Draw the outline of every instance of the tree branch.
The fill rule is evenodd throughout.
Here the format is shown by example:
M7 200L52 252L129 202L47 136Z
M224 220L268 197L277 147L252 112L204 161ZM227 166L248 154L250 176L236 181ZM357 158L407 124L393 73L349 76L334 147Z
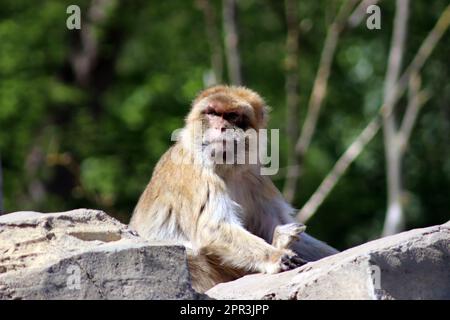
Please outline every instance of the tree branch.
M363 0L361 2L350 16L347 23L350 28L354 28L358 26L362 21L366 15L366 11L369 6L377 4L380 0Z
M403 155L405 151L406 151L411 134L413 128L415 124L420 110L423 105L428 101L429 97L429 93L425 90L420 90L421 83L420 76L416 74L413 74L409 86L408 102L404 116L399 130L397 134L397 140L399 144L400 151Z
M407 87L411 77L415 73L419 73L419 72L441 38L448 28L450 23L450 6L449 4L439 18L439 20L423 42L413 60L407 68L401 77L397 84L395 92L391 98L395 100L398 100L400 96L404 93ZM390 113L392 111L386 103L382 108L382 112L386 114Z
M299 212L297 215L297 219L304 222L311 218L345 172L349 166L376 134L380 128L382 115L390 114L393 110L392 106L390 110L385 103L380 108L378 114L369 123L363 131L347 149L343 155L339 159L319 187ZM393 102L397 102L405 91L406 85L412 74L418 73L445 32L448 28L450 23L450 5L448 5L433 28L426 37L413 60L394 87Z
M327 34L322 52L318 70L314 83L308 106L308 110L301 134L296 145L296 150L300 156L304 155L309 146L312 136L314 133L318 117L324 98L326 94L329 75L340 34L345 25L346 18L350 13L352 9L358 0L349 0L344 2L337 16L329 28Z
M221 37L217 28L216 21L216 17L213 9L209 0L197 0L198 7L202 10L204 17L206 29L206 34L211 54L211 65L214 75L214 79L207 85L213 85L217 84L222 83L223 75L223 68L222 49L220 41Z
M290 156L292 161L288 162L289 167L287 171L285 186L283 192L284 195L290 203L293 199L297 188L298 180L302 172L302 167L305 154L308 148L316 127L317 121L324 98L326 94L328 80L332 63L336 49L340 34L345 26L345 23L353 8L359 0L347 0L342 5L333 22L328 29L327 34L322 51L318 69L312 90L308 106L306 117L300 135L295 143L295 155ZM296 118L289 121L298 121Z
M379 130L381 123L381 118L378 116L373 119L347 149L343 155L341 156L332 169L322 182L318 188L307 202L298 213L297 218L300 221L305 222L310 219L331 191L352 162L354 161L364 148L372 139Z
M225 43L227 62L229 78L231 83L235 85L242 85L242 75L240 58L239 51L239 38L236 17L236 0L223 0L223 24L225 35Z
M299 46L298 42L299 34L298 0L285 0L286 23L287 25L286 50L286 111L287 133L287 139L288 145L287 156L288 172L283 192L284 196L288 202L292 202L295 194L295 190L298 173L298 158L295 150L295 146L299 131L299 74L298 76Z
M397 233L404 228L404 220L403 207L401 202L402 188L402 165L400 149L398 145L398 140L395 116L395 112L391 112L383 117L383 130L385 158L387 189L387 206L386 217L383 229L383 235L389 235ZM389 97L393 94L394 86L398 79L402 65L402 61L407 34L407 24L409 13L409 0L396 0L396 12L394 20L393 37L392 35L391 44L384 86L384 104L393 103L387 107L393 109L396 102Z

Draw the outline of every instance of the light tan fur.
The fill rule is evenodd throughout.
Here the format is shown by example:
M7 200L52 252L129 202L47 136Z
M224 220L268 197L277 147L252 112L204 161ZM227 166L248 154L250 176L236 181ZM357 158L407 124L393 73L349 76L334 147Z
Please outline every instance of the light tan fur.
M266 127L268 107L260 96L247 88L228 86L217 86L204 91L194 100L191 111L186 119L186 125L181 137L162 157L155 168L151 180L140 198L129 225L142 236L154 240L171 240L186 246L193 286L198 292L203 292L218 283L232 280L249 273L258 272L275 273L299 266L306 260L313 260L335 253L335 250L303 233L299 242L298 236L304 229L303 225L295 224L290 215L293 210L267 176L260 175L259 165L216 164L209 162L193 163L192 159L199 156L203 159L209 157L191 145L194 122L200 122L204 128L219 122L228 128L238 127L237 122L218 120L205 114L205 108L212 106L221 112L237 112L247 119L249 128L257 130ZM180 163L172 159L185 160ZM290 245L294 251L287 249ZM247 130L244 125L242 131Z

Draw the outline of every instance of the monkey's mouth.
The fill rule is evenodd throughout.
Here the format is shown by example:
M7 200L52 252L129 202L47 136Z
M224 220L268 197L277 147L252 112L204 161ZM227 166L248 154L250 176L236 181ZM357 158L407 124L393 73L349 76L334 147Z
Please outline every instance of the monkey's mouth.
M243 147L238 147L239 141L238 139L214 139L212 140L203 142L202 147L204 154L211 159L214 163L219 164L244 164L247 158L248 150L247 146Z

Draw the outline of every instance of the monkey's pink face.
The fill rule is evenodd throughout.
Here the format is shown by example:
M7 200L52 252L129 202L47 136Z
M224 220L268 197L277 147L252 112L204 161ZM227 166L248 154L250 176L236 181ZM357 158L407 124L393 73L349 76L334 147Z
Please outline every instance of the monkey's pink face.
M254 111L251 105L243 99L235 99L225 95L217 94L205 98L198 102L194 107L195 118L200 121L202 130L201 143L204 150L210 157L217 157L223 160L229 154L233 153L232 159L237 155L238 149L237 144L242 143L248 145L247 137L250 130L256 132L254 123L255 119ZM242 148L240 152L247 152L248 150Z
M246 130L251 127L251 123L250 119L251 115L251 107L247 104L243 102L236 102L232 104L229 102L218 99L208 99L205 106L201 112L204 116L207 123L207 127L215 131L219 134L226 131L227 129Z

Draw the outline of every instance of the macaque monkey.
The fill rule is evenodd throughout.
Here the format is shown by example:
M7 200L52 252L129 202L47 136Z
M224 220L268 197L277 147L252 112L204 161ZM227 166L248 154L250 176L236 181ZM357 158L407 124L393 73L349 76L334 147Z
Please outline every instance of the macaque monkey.
M216 284L234 279L253 272L276 273L295 268L309 261L313 261L337 252L336 250L304 233L304 226L295 222L291 215L295 211L284 199L269 177L261 174L259 163L240 163L235 161L238 156L231 154L231 148L242 142L249 147L248 131L257 132L267 126L268 108L262 98L252 90L243 87L227 86L215 86L201 92L194 101L178 140L162 157L154 170L151 180L141 196L133 214L130 224L141 236L150 240L169 241L182 244L186 247L193 287L199 292L204 292ZM249 156L250 151L246 147L244 156Z

